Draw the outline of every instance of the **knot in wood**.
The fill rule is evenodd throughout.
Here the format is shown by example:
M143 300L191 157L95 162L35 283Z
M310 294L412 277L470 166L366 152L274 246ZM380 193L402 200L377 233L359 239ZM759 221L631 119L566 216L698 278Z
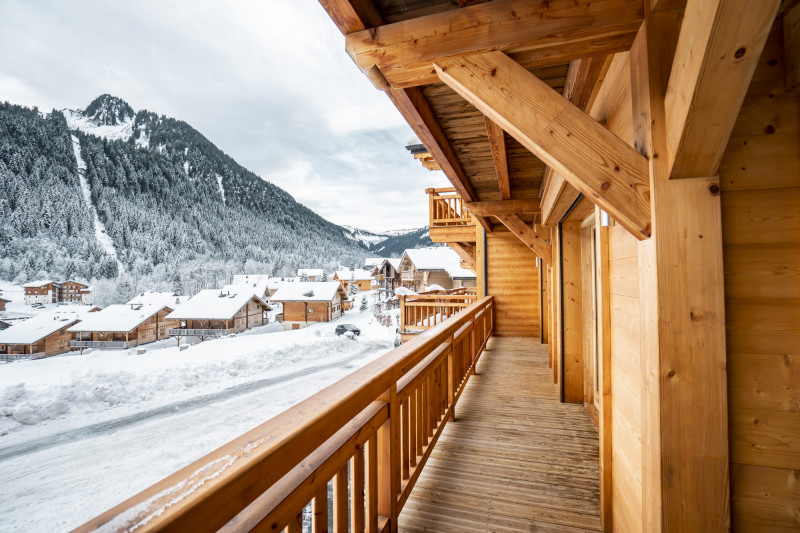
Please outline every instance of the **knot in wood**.
M720 191L720 188L718 184L712 184L709 188L709 192L713 195L718 195Z
M604 190L604 191L609 189L611 185L612 184L608 181L606 181L601 184L601 189Z
M743 47L736 50L735 55L734 53L735 58L739 59L743 57L745 55L746 51L747 50Z

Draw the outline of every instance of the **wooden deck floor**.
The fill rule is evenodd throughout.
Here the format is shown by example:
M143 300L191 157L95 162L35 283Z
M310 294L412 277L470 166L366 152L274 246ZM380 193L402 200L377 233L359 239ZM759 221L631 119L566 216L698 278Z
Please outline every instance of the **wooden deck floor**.
M446 426L400 515L399 530L407 532L571 532L600 530L598 435L583 405L559 404L557 388L552 384L552 371L548 368L546 346L533 339L494 336L456 407L456 421Z

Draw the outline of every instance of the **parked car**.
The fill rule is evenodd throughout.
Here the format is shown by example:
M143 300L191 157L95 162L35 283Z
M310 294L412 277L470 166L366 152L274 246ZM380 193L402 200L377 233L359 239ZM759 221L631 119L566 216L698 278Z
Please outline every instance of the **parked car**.
M45 307L43 304L39 303L38 303L31 304L31 307L37 309L44 309Z
M351 324L340 324L335 329L335 335L342 335L348 332L353 334L357 336L361 333L360 329L355 326Z

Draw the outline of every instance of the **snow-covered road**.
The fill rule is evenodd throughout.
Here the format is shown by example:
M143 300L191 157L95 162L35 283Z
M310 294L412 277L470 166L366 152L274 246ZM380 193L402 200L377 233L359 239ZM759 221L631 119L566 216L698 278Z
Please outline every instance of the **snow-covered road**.
M369 323L368 313L352 313L341 321L356 323L365 333L329 357L316 357L317 351L332 346L331 323L293 332L265 333L237 339L241 343L284 346L294 336L293 346L317 358L309 360L298 353L285 364L252 374L245 382L238 375L233 383L216 389L199 388L192 397L173 395L173 401L135 410L121 406L110 408L98 423L77 423L91 418L82 413L67 413L65 419L48 420L38 425L24 427L0 438L0 531L28 531L57 532L71 529L270 418L393 348L393 332ZM3 371L16 365L0 368L0 393L9 380L4 380ZM236 338L216 341L220 347ZM159 358L176 351L164 349ZM204 347L199 345L181 354ZM43 360L24 363L31 364L47 362ZM209 361L201 360L199 364L208 365Z

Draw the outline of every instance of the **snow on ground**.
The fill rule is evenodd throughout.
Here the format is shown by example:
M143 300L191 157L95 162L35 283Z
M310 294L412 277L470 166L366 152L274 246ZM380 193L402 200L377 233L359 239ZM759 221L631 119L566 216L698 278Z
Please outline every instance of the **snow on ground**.
M81 188L86 205L92 216L96 240L101 245L105 252L116 260L119 272L124 272L124 267L121 262L117 259L117 253L112 240L108 235L104 226L100 220L95 207L91 199L91 192L87 181L85 177L86 164L82 157L79 140L76 135L72 134L71 136L75 158L77 163L78 174Z
M0 368L0 418L7 434L0 436L0 531L61 531L71 529L334 382L393 348L394 329L375 324L369 311L352 310L336 321L285 332L275 323L228 338L206 341L180 352L174 339L149 344L144 355L135 355L135 351L98 351L82 355L67 355L6 365ZM333 335L336 324L353 323L362 330L361 336L353 340Z
M99 125L89 117L85 116L81 110L64 109L63 112L70 130L76 129L88 134L92 134L110 140L122 140L127 141L133 135L134 118L131 118L117 125Z
M35 308L24 303L24 287L10 283L11 282L0 281L0 295L11 302L6 304L6 312L0 311L0 320L12 323L16 320L26 319L46 311L58 308L63 308L63 303L60 307L56 304L45 304L40 308Z
M223 184L223 178L220 174L216 174L216 179L218 186L218 188L223 204L225 203L225 192Z

